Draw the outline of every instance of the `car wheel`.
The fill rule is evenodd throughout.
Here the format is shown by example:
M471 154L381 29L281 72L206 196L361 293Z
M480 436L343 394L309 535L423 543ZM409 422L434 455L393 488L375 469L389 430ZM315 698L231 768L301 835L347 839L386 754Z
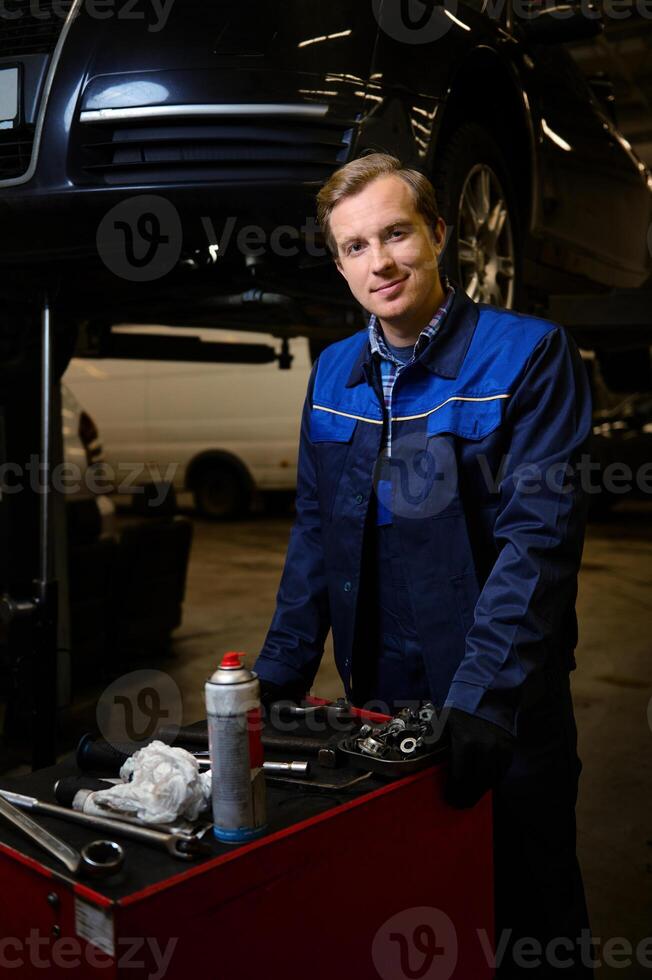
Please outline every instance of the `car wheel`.
M249 508L251 493L246 481L236 468L224 463L216 462L203 466L193 480L193 486L195 505L201 516L211 519L227 519L242 516Z
M443 271L462 286L473 300L510 309L520 304L522 291L520 265L520 231L515 192L501 151L487 131L474 122L459 128L447 142L437 164L434 181L440 212L447 224L448 238L442 261Z

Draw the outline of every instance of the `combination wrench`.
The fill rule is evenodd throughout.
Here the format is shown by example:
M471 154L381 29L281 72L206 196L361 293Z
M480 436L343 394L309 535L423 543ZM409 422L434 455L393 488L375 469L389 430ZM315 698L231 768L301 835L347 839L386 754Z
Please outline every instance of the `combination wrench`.
M0 788L0 802L7 801L15 806L100 829L163 849L172 856L184 860L192 860L194 857L211 853L210 846L201 839L210 824L206 823L201 825L194 834L166 832L151 829L131 823L127 823L113 818L91 815ZM22 818L26 815L19 813Z
M120 870L124 862L124 850L118 843L108 840L95 840L83 846L80 852L47 830L16 807L6 798L3 792L0 796L0 815L24 833L35 843L61 861L72 874L86 874L90 876L99 876L113 874Z

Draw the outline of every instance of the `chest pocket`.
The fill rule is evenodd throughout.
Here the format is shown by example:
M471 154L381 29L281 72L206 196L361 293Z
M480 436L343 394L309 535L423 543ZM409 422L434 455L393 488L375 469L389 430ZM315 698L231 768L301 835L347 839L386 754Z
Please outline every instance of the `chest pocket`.
M509 396L477 397L466 396L452 399L430 414L427 419L427 432L428 436L446 433L451 433L466 439L480 440L500 426Z
M328 442L347 443L351 440L357 424L357 419L316 408L312 408L310 426L310 435L312 443L323 443Z

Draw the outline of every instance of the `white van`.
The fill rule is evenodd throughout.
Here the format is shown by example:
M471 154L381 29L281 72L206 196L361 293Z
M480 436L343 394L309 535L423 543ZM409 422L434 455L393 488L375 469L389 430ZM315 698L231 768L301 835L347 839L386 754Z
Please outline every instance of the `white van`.
M129 493L144 485L164 481L171 482L177 490L192 489L198 509L206 516L225 517L246 511L253 489L268 490L294 489L296 485L296 464L301 412L311 366L308 339L291 338L288 349L293 358L290 369L280 369L278 361L262 364L240 363L216 363L111 359L72 359L63 380L97 421L102 437L107 478L115 492ZM125 332L154 333L158 335L195 336L206 342L266 344L281 353L281 341L271 335L218 329L168 328L158 327L119 328Z

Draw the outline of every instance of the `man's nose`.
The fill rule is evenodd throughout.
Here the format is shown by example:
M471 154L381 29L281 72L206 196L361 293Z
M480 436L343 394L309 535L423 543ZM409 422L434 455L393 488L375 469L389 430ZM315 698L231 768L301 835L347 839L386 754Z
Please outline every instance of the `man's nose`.
M393 258L389 249L383 243L376 246L372 246L372 255L371 268L374 273L379 274L385 273L393 264Z

